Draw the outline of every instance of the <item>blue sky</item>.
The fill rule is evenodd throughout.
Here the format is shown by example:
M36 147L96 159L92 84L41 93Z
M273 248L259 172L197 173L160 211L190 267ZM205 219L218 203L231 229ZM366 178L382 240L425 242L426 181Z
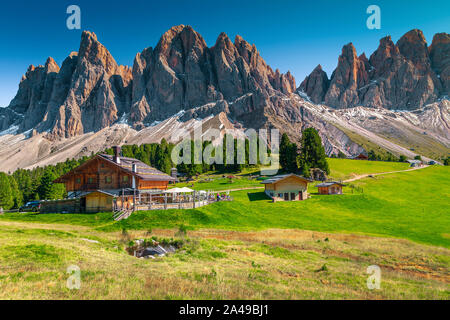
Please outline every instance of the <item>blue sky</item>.
M377 48L379 39L390 34L395 42L406 32L415 28L422 29L429 43L436 32L450 32L450 0L421 1L415 0L406 1L346 0L335 1L319 0L314 1L292 0L226 0L175 0L81 1L73 0L45 1L30 1L14 0L0 3L0 106L7 106L16 93L20 79L30 64L44 64L47 57L52 56L59 65L70 52L78 50L81 31L66 29L66 8L72 4L80 5L82 16L82 30L94 31L100 40L111 52L119 64L132 65L135 54L150 46L154 47L163 33L172 26L181 24L190 25L204 37L209 46L213 46L220 32L226 32L232 40L237 33L249 42L254 43L268 64L285 72L290 70L296 78L298 86L319 62L329 75L336 66L338 57L344 44L353 42L359 54L363 52L368 56ZM381 30L369 30L366 26L366 7L376 3L381 9Z

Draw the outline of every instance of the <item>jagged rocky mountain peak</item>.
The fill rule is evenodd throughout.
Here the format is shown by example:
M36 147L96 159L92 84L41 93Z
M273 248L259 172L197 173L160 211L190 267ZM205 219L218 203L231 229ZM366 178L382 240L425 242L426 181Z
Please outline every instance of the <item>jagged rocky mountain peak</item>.
M359 54L351 41L343 47L336 67L330 79L320 64L302 82L297 89L295 77L288 71L284 73L270 67L255 46L237 34L232 42L226 33L221 33L212 47L208 47L203 37L190 26L180 25L171 28L162 35L155 47L149 47L136 54L132 67L119 65L94 32L86 31L82 33L78 52L71 53L59 67L53 59L49 58L44 66L30 67L21 82L16 96L8 108L0 111L0 131L17 125L19 133L33 129L37 133L45 134L48 139L56 140L99 131L118 123L140 130L178 114L183 114L183 120L208 118L212 115L223 114L240 126L257 128L266 127L277 127L297 138L303 123L315 121L305 118L297 92L306 94L312 102L339 109L361 106L379 108L412 110L437 100L449 90L448 33L437 34L429 48L422 33L416 30L409 31L395 45L390 36L382 38L377 49L368 59L365 53Z
M342 57L355 58L357 57L357 52L355 47L352 42L349 42L349 43L343 46L341 55Z
M95 33L87 31L83 31L79 50L79 63L89 63L96 66L100 66L104 68L107 73L114 73L118 67L117 63L109 51L98 41Z
M342 47L336 68L329 77L320 64L303 80L298 88L291 72L282 73L279 69L270 67L255 46L237 35L232 42L226 33L221 33L213 46L208 47L203 37L190 26L180 25L171 28L162 35L155 47L149 47L136 54L132 67L119 65L111 54L93 32L86 31L82 33L79 50L71 53L60 66L50 57L43 66L30 66L20 82L18 92L7 108L0 108L0 130L6 135L24 133L31 140L39 144L39 153L22 143L15 149L7 142L1 146L9 150L11 155L33 153L33 159L41 159L45 155L54 159L51 150L57 145L65 145L64 141L88 140L91 135L99 136L95 143L88 143L90 150L96 152L112 141L128 141L131 136L135 142L156 141L162 131L168 138L172 130L198 122L241 128L276 128L289 134L292 140L299 141L302 129L313 126L320 131L327 154L335 154L340 151L348 155L356 155L364 151L363 147L351 139L345 130L353 131L360 124L359 134L371 140L370 132L394 132L399 137L408 136L409 129L402 130L405 123L425 123L416 134L423 140L425 131L443 143L448 143L448 100L444 99L450 85L449 37L447 33L436 34L429 48L422 33L416 30L407 33L395 45L390 36L380 39L378 48L370 56L363 53L359 55L351 42ZM398 113L384 109L415 110L430 103L434 106L410 113ZM13 168L17 158L3 158ZM33 163L22 159L20 163L28 165ZM348 119L356 119L349 128Z
M313 72L316 71L323 71L323 68L321 64L318 64L313 71Z
M52 57L48 57L45 64L45 69L47 73L50 72L59 72L60 69L57 63L56 62Z
M429 53L431 62L431 66L439 78L442 84L442 94L449 97L450 87L450 34L446 33L437 33L433 38L432 44L429 48Z
M397 43L397 48L398 46L400 52L403 56L411 61L415 64L422 68L429 64L429 60L427 42L421 30L415 29L408 32L399 39Z
M318 104L322 102L326 92L329 86L329 80L327 75L325 71L324 72L320 63L313 71L310 75L305 78L298 89L305 93L309 98L310 96L311 101Z
M323 93L324 81L311 81L311 79L319 79L319 72L315 69L305 80L300 88L304 92L316 103L322 102L333 108L347 108L361 106L380 108L408 110L414 110L448 95L450 67L448 56L449 47L448 34L444 33L435 35L432 45L428 47L422 31L415 29L404 34L395 45L390 36L380 39L378 48L368 59L364 53L358 57L355 48L351 42L344 46L338 60L338 64L331 77L329 87ZM412 92L411 88L415 88Z

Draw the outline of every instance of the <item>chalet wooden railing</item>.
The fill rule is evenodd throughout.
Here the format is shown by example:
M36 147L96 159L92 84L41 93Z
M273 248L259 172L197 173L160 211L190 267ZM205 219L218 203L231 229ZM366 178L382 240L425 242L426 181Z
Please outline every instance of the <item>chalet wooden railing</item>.
M85 184L81 186L83 187L79 188L84 191L92 190L96 190L99 189L99 184L97 183L92 183L90 184Z

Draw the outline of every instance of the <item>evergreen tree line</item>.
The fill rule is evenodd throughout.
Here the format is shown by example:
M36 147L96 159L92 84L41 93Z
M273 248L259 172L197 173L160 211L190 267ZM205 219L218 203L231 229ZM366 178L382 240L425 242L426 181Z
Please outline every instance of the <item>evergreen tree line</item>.
M11 174L0 172L0 207L6 210L11 209L17 209L22 205L29 201L45 199L49 200L56 199L61 199L67 196L64 184L53 184L54 180L90 159L91 157L85 156L77 160L73 159L68 159L64 162L59 163L55 165L50 165L43 167L37 167L33 169L19 169Z
M175 147L173 143L169 143L164 139L159 143L136 145L123 145L121 151L123 156L137 159L165 173L170 174L171 168L176 167L178 172L186 174L189 177L208 172L231 173L239 173L246 168L259 166L260 160L257 152L255 164L250 162L250 142L248 139L242 140L225 135L223 139L224 143L214 147L210 141L193 141L195 140L185 141L191 145L179 151L178 156L183 159L185 149L190 149L191 154L189 163L175 164L172 160L172 152ZM222 154L223 163L217 163L213 161L208 162L204 157L205 154L210 154L212 158L216 158L215 150L221 150ZM242 155L238 151L238 144L242 144L244 152ZM230 149L233 159L227 159L228 149ZM104 151L108 154L113 155L113 150L111 148ZM258 150L260 142L258 137L256 144L256 150ZM267 149L268 155L270 155L270 148ZM230 145L227 145L226 141L230 141Z
M63 184L54 184L53 181L62 175L70 171L95 156L93 153L91 156L85 156L79 159L68 159L64 162L43 167L37 167L33 169L18 169L13 174L8 174L0 172L0 207L6 210L12 209L16 209L27 202L37 200L47 200L62 199L66 197L67 193ZM170 175L171 168L175 166L171 159L172 150L176 146L163 139L161 143L157 143L137 145L125 145L121 147L122 156L137 159ZM248 151L249 144L247 140L246 145L246 164L236 164L237 153L235 148L235 158L234 164L227 164L225 155L224 158L224 164L207 164L203 160L201 164L181 164L177 166L178 171L190 176L212 171L217 171L225 173L239 172L245 168L251 166L248 162ZM202 153L211 142L207 141L202 143ZM112 148L109 148L99 153L113 154ZM195 157L194 152L194 141L191 141L192 159ZM226 154L226 146L223 147L224 154ZM233 139L235 146L237 145L237 140Z
M191 163L182 163L177 166L178 171L185 174L189 177L207 172L230 173L238 173L248 168L257 167L262 164L259 153L259 147L261 143L266 144L267 156L270 156L270 149L265 142L261 142L260 137L256 137L254 146L249 139L241 139L235 138L230 135L225 134L221 144L213 146L211 141L190 141L191 159ZM179 153L179 157L183 157L184 150ZM215 154L218 149L221 154Z
M303 131L300 143L300 147L298 147L296 143L291 142L287 134L283 134L280 143L280 165L283 171L289 173L297 173L310 178L310 168L318 168L329 174L330 171L322 141L316 129L312 128L308 128Z

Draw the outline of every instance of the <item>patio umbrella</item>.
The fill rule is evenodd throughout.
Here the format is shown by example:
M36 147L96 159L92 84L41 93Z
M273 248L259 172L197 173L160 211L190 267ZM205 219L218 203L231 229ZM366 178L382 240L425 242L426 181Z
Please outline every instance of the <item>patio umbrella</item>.
M166 191L165 193L181 193L186 192L182 189L184 188L177 188L179 187L167 190Z

